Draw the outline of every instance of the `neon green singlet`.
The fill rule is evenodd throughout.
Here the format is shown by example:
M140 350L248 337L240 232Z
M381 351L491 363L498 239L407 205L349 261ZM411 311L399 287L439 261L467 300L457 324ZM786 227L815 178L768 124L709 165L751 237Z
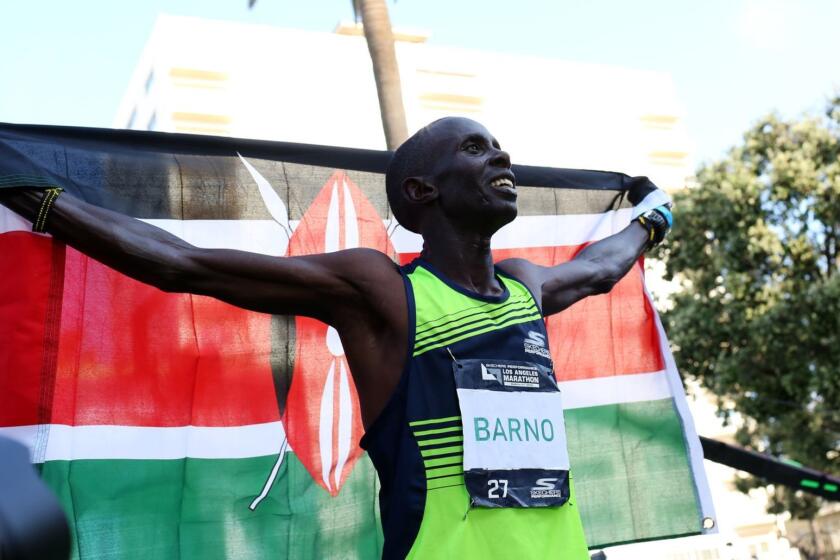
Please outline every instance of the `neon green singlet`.
M403 268L410 313L409 355L398 388L386 408L362 440L378 472L382 488L380 499L384 537L383 558L488 560L495 559L547 559L584 560L589 558L572 484L570 501L559 507L529 508L472 508L463 480L462 429L451 364L453 355L460 359L486 358L516 360L551 365L547 347L540 347L533 342L547 339L543 318L529 290L520 282L497 270L497 277L505 289L500 297L486 297L466 290L446 280L427 263L419 259Z

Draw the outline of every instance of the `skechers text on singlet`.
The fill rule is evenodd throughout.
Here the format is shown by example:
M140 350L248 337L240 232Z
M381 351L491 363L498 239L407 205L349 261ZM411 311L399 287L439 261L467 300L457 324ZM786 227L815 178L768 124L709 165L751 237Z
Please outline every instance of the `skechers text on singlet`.
M505 291L498 297L482 296L451 283L421 258L402 268L409 309L409 349L407 362L394 395L362 440L362 447L367 450L377 470L381 483L380 506L384 538L383 558L458 559L589 559L573 489L569 500L563 506L531 508L495 508L473 507L463 480L463 431L452 366L454 360L486 359L523 361L551 367L544 321L532 294L523 284L498 269L495 274Z

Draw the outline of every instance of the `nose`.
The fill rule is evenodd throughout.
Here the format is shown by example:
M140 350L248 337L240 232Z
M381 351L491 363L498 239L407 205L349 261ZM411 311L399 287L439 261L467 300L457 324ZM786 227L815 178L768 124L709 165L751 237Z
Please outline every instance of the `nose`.
M496 150L490 161L490 165L497 167L501 167L509 169L511 165L510 155L506 151L500 150Z

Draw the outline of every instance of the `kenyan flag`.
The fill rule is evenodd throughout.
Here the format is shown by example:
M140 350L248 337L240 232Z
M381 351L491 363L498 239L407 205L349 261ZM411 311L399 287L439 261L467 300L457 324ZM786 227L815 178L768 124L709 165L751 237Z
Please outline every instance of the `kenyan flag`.
M0 208L0 434L26 443L45 480L58 493L71 523L76 558L377 558L381 548L375 471L357 443L362 431L357 396L340 342L334 330L312 319L254 314L206 297L165 293L128 278L43 235L30 233L31 224ZM282 256L370 246L406 263L420 251L420 238L397 226L388 212L382 172L389 156L382 152L179 135L3 124L0 128L0 184L55 183L92 202L146 220L198 246L235 248ZM645 290L639 265L607 295L588 298L548 321L552 355L564 395L571 462L588 542L592 546L701 533L703 517L714 517L702 468L702 455L667 343ZM626 175L519 166L520 217L493 238L496 259L521 256L543 265L572 258L585 244L622 229L630 219Z

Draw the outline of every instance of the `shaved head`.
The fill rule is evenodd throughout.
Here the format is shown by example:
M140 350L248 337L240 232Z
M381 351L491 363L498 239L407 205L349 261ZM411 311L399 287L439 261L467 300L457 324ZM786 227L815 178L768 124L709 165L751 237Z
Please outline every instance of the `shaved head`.
M435 125L446 119L438 119L420 129L399 146L393 155L386 172L386 191L389 204L394 215L403 227L415 233L420 233L417 214L403 195L402 188L403 182L410 177L422 177L429 171L431 156L431 144L430 140L434 139L433 130Z

